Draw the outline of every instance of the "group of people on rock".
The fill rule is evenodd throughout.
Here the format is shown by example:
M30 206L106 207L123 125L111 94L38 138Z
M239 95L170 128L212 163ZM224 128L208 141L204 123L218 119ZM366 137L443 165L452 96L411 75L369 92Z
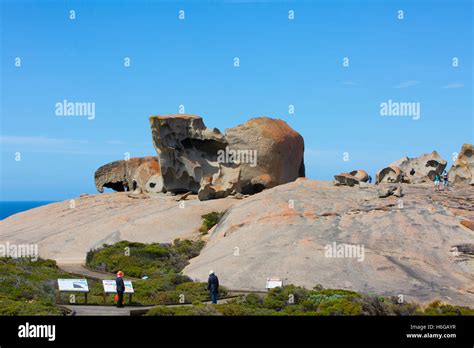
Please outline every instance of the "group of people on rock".
M444 191L448 191L449 189L449 181L448 174L446 170L444 170L442 174L442 175L437 174L436 173L434 182L435 184L435 191L441 191L441 185L443 185L443 189Z

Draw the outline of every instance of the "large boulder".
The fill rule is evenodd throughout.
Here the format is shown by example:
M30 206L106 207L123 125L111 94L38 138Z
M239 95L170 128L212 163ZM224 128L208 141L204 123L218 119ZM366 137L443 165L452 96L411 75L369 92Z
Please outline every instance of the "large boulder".
M402 176L403 174L401 170L398 166L391 166L383 168L376 173L376 182L377 184L382 183L400 183L402 180Z
M200 200L225 197L235 193L252 194L274 186L293 181L300 176L304 176L304 164L303 160L304 146L303 138L283 121L264 117L254 118L236 127L227 129L224 136L217 128L207 128L200 116L178 114L180 115L150 116L153 142L159 157L164 190L174 192L196 192Z
M153 156L131 158L127 160L121 160L112 162L104 165L97 169L95 173L95 181L96 189L100 192L104 192L104 187L112 189L116 191L132 191L156 193L163 191L163 185L158 158Z
M224 149L227 145L224 137L217 128L211 129L206 127L201 117L184 114L177 115L155 116L150 117L153 144L158 154L164 186L165 190L177 193L190 191L197 193L202 186L209 181L209 176L220 175L220 169L217 161L218 151Z
M474 185L474 146L467 143L463 145L456 161L449 171L448 175L449 181L455 184L460 185Z
M357 170L351 171L349 174L353 176L360 182L366 182L369 180L369 176L367 172L363 170L359 169Z
M409 183L420 183L434 181L436 174L441 175L447 165L447 161L441 158L441 157L435 150L431 153L423 154L424 155L414 158L404 157L390 164L390 167L398 167L402 172L402 176L401 181Z
M341 173L337 175L334 176L334 179L333 184L336 186L342 185L349 186L359 185L362 181L364 183L369 180L369 176L367 172L359 169L360 170L354 170L349 173Z
M240 184L242 193L255 193L268 188L293 181L297 178L305 176L304 159L304 141L301 135L295 131L284 121L267 117L257 117L233 128L226 129L225 136L228 143L228 153L233 151L237 154L249 154L248 160L240 162ZM246 156L240 155L241 159Z
M359 180L354 176L349 173L341 173L339 174L334 176L334 179L333 184L336 186L344 185L345 186L351 186L357 185L359 184Z

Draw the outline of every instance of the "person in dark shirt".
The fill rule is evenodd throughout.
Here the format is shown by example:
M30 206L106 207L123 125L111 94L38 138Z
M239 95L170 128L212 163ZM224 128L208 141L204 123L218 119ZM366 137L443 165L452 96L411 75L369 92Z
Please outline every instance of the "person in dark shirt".
M118 271L117 273L116 284L116 289L118 297L117 306L119 308L120 308L124 307L123 302L123 297L125 289L124 282L123 278L124 274L122 271Z
M219 281L213 270L212 269L209 273L208 283L207 290L211 291L210 292L210 296L212 304L217 304L218 291L219 285Z
M449 180L447 171L445 170L442 175L443 183L443 187L445 191L449 191Z

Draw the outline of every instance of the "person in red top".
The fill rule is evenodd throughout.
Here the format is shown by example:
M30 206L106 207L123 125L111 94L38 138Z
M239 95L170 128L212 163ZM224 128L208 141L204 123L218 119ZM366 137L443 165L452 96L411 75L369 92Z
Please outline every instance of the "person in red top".
M122 271L118 271L117 273L116 284L116 289L118 297L117 306L119 308L120 308L124 307L123 302L123 297L125 289L123 278L124 274Z

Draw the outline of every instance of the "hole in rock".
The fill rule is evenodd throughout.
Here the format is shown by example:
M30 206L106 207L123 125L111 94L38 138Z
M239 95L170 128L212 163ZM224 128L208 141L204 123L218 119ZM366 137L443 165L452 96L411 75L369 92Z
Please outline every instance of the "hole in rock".
M249 183L249 184L243 186L242 189L242 194L255 194L260 192L264 190L265 188L266 187L262 184L258 183L253 185Z
M181 145L182 145L184 149L195 149L203 152L212 160L216 158L218 150L224 150L227 144L212 140L205 140L186 138L181 141Z
M103 187L104 187L112 189L118 192L128 191L127 190L128 188L128 184L125 182L108 182L103 185Z

